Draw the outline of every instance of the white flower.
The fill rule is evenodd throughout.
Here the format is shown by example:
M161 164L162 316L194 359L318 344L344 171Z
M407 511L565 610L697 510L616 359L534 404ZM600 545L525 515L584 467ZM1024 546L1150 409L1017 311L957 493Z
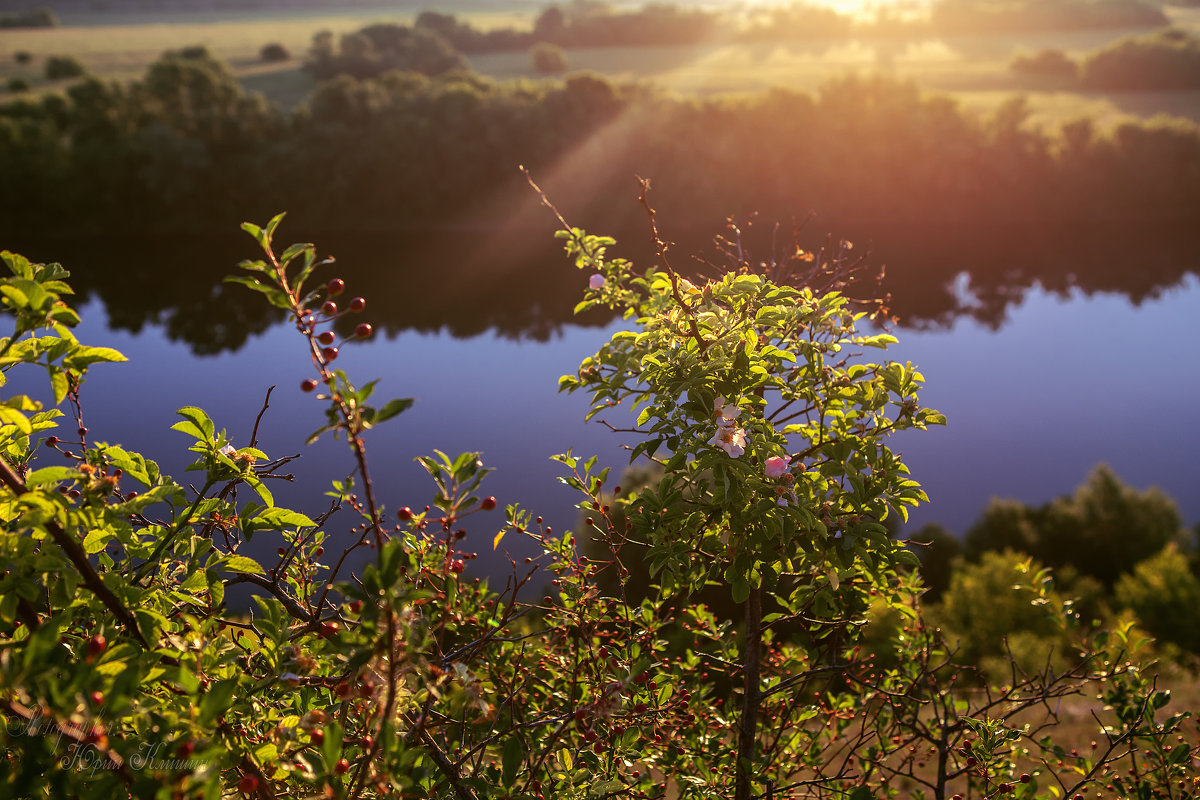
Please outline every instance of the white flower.
M764 470L767 478L772 479L777 479L781 477L787 469L790 461L790 457L782 456L778 456L767 459L764 465Z
M730 424L738 418L740 411L736 402L726 403L724 396L717 396L714 406L714 417L719 419L719 425L723 425Z
M237 449L230 444L226 444L218 451L223 455L229 458L234 458L237 454Z
M589 282L589 287L594 290L602 289L606 282L604 276L598 273L591 275Z
M717 431L710 443L724 450L730 457L737 458L745 452L746 439L744 430L723 419L718 425Z

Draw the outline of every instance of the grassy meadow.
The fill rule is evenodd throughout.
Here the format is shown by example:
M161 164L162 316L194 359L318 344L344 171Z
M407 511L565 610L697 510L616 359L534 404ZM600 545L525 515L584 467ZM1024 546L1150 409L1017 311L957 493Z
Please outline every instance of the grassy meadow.
M718 41L698 46L663 46L582 48L566 51L568 68L632 80L645 80L680 93L712 94L753 92L776 86L813 91L829 79L847 72L882 73L910 79L925 88L954 96L964 107L987 115L1018 93L1026 97L1033 125L1054 126L1086 115L1104 128L1128 116L1150 117L1161 113L1200 122L1200 91L1103 93L1068 91L1010 72L1009 65L1015 56L1054 47L1075 58L1136 31L1100 30L1071 33L952 37L922 40L879 40L805 41L786 44L747 44ZM302 102L314 84L301 66L314 32L348 33L374 21L411 22L414 15L359 12L286 13L227 21L211 15L185 22L121 15L115 24L71 24L49 29L0 31L0 102L15 96L6 88L11 77L25 78L34 94L58 89L65 83L48 81L41 75L45 58L55 55L73 55L93 74L123 80L137 78L163 51L201 44L228 63L245 85L287 108ZM472 68L497 79L537 78L526 52L497 52L471 56ZM533 14L473 11L459 16L480 28L532 25ZM1175 26L1200 32L1200 8L1173 8L1169 12ZM266 63L258 53L268 43L280 43L292 54L289 60ZM19 50L31 54L32 62L22 65L14 57Z

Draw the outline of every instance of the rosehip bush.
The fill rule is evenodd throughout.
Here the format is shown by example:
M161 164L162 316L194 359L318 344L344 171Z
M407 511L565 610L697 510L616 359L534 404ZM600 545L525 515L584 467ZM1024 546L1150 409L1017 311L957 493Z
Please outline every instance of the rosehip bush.
M587 531L555 533L536 515L483 493L488 469L476 453L418 455L433 484L429 499L379 497L367 457L370 430L407 409L411 399L375 400L376 381L361 384L331 364L334 320L367 309L359 295L338 310L343 279L321 276L314 245L274 246L282 214L263 227L245 225L264 251L235 278L287 313L312 371L298 386L324 408L319 436L341 437L354 456L354 472L337 481L316 515L277 506L269 486L284 464L249 441L239 446L200 408L184 407L175 428L194 455L187 487L164 474L148 457L90 437L83 422L87 370L122 355L76 341L66 271L5 253L0 292L14 332L0 342L0 370L41 369L49 378L53 406L16 394L0 404L0 710L4 718L0 797L652 798L1049 796L1082 790L1144 752L1153 767L1139 774L1148 794L1178 783L1195 761L1195 736L1186 715L1163 716L1169 699L1153 685L1129 632L1078 634L1067 671L1014 672L1008 686L987 688L921 614L913 557L887 526L925 496L887 440L892 433L944 421L917 400L922 377L912 365L862 359L863 348L885 348L891 335L862 329L867 311L842 292L850 269L842 246L761 266L736 258L710 281L692 283L673 270L647 207L660 261L646 270L606 255L613 242L563 225L568 254L593 275L579 310L605 304L630 322L560 386L592 395L591 415L632 433L631 456L654 460L661 476L650 486L615 487L593 458L557 455L588 519ZM1098 746L1084 758L1052 740L1053 722L1025 722L1027 714L1100 686ZM536 555L514 559L503 586L471 577L466 527L483 523L496 549L513 536L533 541ZM737 623L692 599L705 587L720 587L744 612ZM622 590L638 548L658 583L637 598ZM1038 607L1068 631L1072 615L1047 600ZM226 599L233 588L253 592L249 608L232 608ZM615 597L598 590L606 571L615 576Z

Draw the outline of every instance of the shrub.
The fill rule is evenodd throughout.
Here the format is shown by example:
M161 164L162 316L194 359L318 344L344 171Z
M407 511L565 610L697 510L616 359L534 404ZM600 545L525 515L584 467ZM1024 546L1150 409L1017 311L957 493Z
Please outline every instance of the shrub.
M1077 79L1079 71L1078 65L1060 50L1047 49L1032 55L1021 55L1015 58L1010 66L1011 71L1019 75L1030 77L1066 82L1071 82Z
M1010 500L994 500L965 536L965 551L969 558L976 559L986 552L1010 549L1027 554L1052 567L1071 566L1111 587L1119 576L1182 535L1181 520L1174 502L1156 488L1138 491L1122 482L1108 466L1103 464L1096 467L1072 496L1059 498L1048 504L1033 508Z
M263 46L260 51L260 59L266 62L276 62L288 60L291 56L287 48L281 43L273 42Z
M8 91L15 93L22 93L28 91L30 88L30 83L26 78L14 76L8 79L7 84Z
M1172 543L1155 555L1141 562L1129 573L1121 577L1114 588L1117 605L1133 612L1146 630L1158 639L1178 646L1192 653L1200 654L1200 579L1191 571L1187 557Z
M30 52L23 50L19 50L14 53L14 58L15 62L22 65L26 65L32 62L33 58L32 54Z
M59 25L59 20L56 13L52 9L43 8L12 14L0 15L0 28L34 28L55 27Z
M14 335L0 341L0 367L40 369L48 377L54 408L17 394L0 406L0 554L0 711L6 758L0 765L0 792L23 795L31 785L64 797L417 796L446 800L540 795L575 800L600 794L745 800L805 781L830 796L895 797L914 783L981 796L1009 793L1019 763L1038 762L1068 794L1088 788L1132 747L1148 791L1184 780L1195 750L1194 733L1159 713L1170 699L1143 676L1126 628L1075 643L1086 655L1077 670L1013 674L1008 687L976 692L938 630L923 623L906 568L916 561L881 523L924 498L885 439L893 431L942 422L916 401L921 377L910 364L875 363L847 353L890 344L890 335L855 330L862 313L840 290L852 269L839 257L790 286L793 265L763 274L747 259L700 287L677 276L656 233L660 264L642 271L605 253L614 242L563 225L568 252L591 279L582 304L625 309L635 330L620 330L559 385L591 395L591 416L630 401L639 410L635 451L657 461L664 471L655 485L605 495L607 472L568 453L556 456L608 555L585 561L572 534L554 533L528 511L509 505L492 547L519 536L535 548L499 591L466 577L468 519L499 508L480 488L488 472L477 453L418 457L434 484L433 502L385 507L366 454L370 430L407 409L411 399L374 400L375 382L359 385L332 364L349 341L333 332L334 322L367 307L337 278L314 280L320 261L313 245L274 246L280 215L263 227L245 225L264 251L235 279L286 312L312 371L298 386L324 408L322 435L345 439L353 472L332 486L334 505L315 518L276 505L268 484L292 458L272 459L251 439L240 447L200 408L184 407L174 428L195 455L187 490L145 457L100 440L81 423L86 375L120 353L77 341L65 270L2 253L12 277L0 280ZM1104 742L1090 754L1095 770L1050 766L1067 756L1042 727L1018 728L1008 719L1053 706L1083 690L1105 692ZM644 601L599 597L593 579L605 568L619 573L626 541L645 543L658 585ZM688 601L694 589L721 584L746 612L742 633ZM886 667L860 655L861 628L873 619L866 645L896 659ZM233 590L254 592L250 611L231 609ZM345 571L354 553L370 554L356 576ZM765 597L782 609L761 617ZM373 334L363 321L352 338Z
M1055 617L1061 614L1064 601L1053 589L1051 574L1040 564L1021 553L1007 550L986 553L978 563L960 562L956 564L935 616L948 630L949 639L960 647L960 656L965 662L1001 668L1015 642L1009 640L1012 634L1021 633L1021 649L1012 651L1023 669L1036 669L1049 651L1057 650L1061 664L1063 643Z
M1081 72L1083 85L1088 88L1109 91L1132 90L1187 90L1200 88L1200 38L1180 29L1167 29L1150 35L1128 37L1087 57L1083 62Z
M80 61L70 56L51 56L45 62L45 77L50 80L56 80L80 77L86 74L86 69Z
M176 51L168 51L164 54L164 58L176 57L187 60L212 61L216 61L206 45L191 45L181 48Z
M391 70L413 71L428 75L438 75L468 68L468 62L453 46L438 34L427 28L414 29L408 26L386 23L377 23L341 36L335 52L331 35L326 31L316 33L305 68L321 81L340 75L348 75L359 79L375 77Z
M567 68L567 62L565 51L559 46L546 42L539 42L530 49L530 54L532 66L537 73L547 75L556 75L565 72Z
M1135 0L1014 0L1007 2L980 2L976 0L939 0L932 5L932 23L941 32L982 32L1061 31L1106 28L1156 27L1168 24L1168 18L1156 4Z

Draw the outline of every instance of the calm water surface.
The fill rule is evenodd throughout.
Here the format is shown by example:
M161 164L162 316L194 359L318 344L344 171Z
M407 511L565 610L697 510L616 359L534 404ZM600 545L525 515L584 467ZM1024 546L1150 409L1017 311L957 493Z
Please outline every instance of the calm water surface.
M994 495L1039 504L1072 491L1098 462L1106 462L1133 487L1159 486L1177 501L1189 526L1200 522L1200 432L1193 406L1200 393L1200 358L1194 346L1200 326L1200 279L1187 272L1164 289L1126 293L1012 289L999 307L974 316L964 275L955 289L929 288L958 298L956 313L922 329L900 328L889 358L916 362L929 381L921 400L948 415L948 427L908 433L893 441L932 500L912 515L911 527L934 521L961 535ZM426 505L432 487L412 458L437 448L451 454L476 449L496 472L485 483L502 505L517 501L560 530L576 526L575 494L557 482L563 470L548 457L569 448L619 469L626 463L619 438L600 425L583 423L586 397L556 394L556 382L618 329L620 321L566 322L568 311L583 281L558 259L567 283L532 301L528 296L545 277L475 270L470 259L436 260L416 276L377 275L372 289L350 280L369 300L362 318L381 328L375 341L345 345L336 365L361 381L380 378L376 397L414 396L418 401L410 411L369 434L368 443L377 490L389 508ZM272 456L297 454L294 483L272 485L277 501L319 514L328 484L353 470L344 444L328 438L308 447L302 442L323 420L322 403L297 388L312 372L303 340L290 326L262 318L260 301L241 287L204 283L181 299L168 252L153 270L110 281L76 270L76 280L90 290L78 336L83 342L116 346L131 362L94 368L84 388L85 420L95 439L120 442L159 460L164 470L186 483L187 437L170 430L178 406L203 406L238 446L246 444L268 388L277 385L260 430L260 446ZM472 517L468 542L481 553L477 569L502 574L506 559L490 553L491 538L503 521L500 510ZM137 312L115 298L138 297L144 308ZM527 552L510 536L515 556Z

